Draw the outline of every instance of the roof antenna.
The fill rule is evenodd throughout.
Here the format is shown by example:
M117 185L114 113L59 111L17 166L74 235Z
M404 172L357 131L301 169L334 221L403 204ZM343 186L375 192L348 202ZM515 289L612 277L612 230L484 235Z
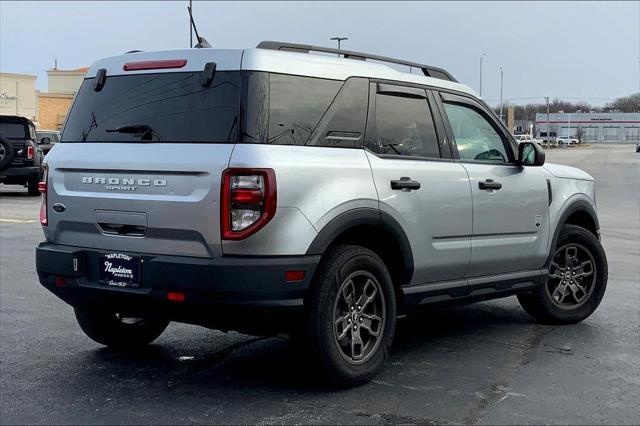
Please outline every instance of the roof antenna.
M190 16L190 21L196 36L196 38L198 42L195 46L192 47L197 48L210 48L212 47L208 41L203 37L200 37L197 30L193 17L192 12L191 6L187 6L188 11Z

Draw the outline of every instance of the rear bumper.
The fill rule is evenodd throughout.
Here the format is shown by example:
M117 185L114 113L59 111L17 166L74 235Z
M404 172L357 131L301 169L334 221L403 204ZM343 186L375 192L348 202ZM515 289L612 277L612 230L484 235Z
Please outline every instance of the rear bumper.
M29 166L27 167L10 167L0 172L0 180L3 181L26 179L34 177L40 178L42 172L40 167L36 166Z
M128 255L141 256L143 261L141 269L141 286L137 288L121 288L108 286L97 281L99 255L106 252L43 242L36 248L36 266L40 283L70 305L84 309L101 309L130 314L163 316L176 321L195 323L221 329L250 330L256 324L244 323L255 321L258 317L284 321L288 315L300 311L303 305L303 298L321 256L277 257L222 257L213 259L173 256L149 255L127 252ZM305 271L302 281L286 282L285 273L292 270ZM173 292L184 293L184 301L169 301L167 294ZM65 278L64 283L60 282L60 277Z

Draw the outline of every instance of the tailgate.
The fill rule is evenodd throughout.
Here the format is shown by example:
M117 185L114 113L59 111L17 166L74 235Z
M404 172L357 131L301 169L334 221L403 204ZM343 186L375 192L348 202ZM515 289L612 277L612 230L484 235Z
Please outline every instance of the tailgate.
M219 201L221 176L228 163L234 144L142 143L62 143L46 157L49 169L47 237L54 243L95 249L144 253L206 257L215 257L221 254Z

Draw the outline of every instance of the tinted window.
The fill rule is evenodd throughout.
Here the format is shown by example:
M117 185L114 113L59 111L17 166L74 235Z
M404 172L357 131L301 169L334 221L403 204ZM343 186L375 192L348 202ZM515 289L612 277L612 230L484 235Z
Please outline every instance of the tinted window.
M104 87L98 92L94 91L94 79L86 79L82 85L69 115L61 140L65 142L83 141L92 142L136 142L142 139L169 142L236 142L239 105L239 72L215 72L214 81L207 87L202 86L201 72L146 74L107 77ZM112 131L125 126L137 126L134 133Z
M27 127L24 123L20 122L12 121L0 121L0 135L8 139L27 139Z
M37 140L41 140L46 137L50 139L51 143L55 143L59 141L59 138L58 133L52 132L36 132L37 136Z
M388 154L440 158L437 138L430 109L427 99L383 94L375 94L375 106L374 129L375 137L371 149L380 154Z
M486 118L474 109L470 107L457 104L445 103L445 110L452 128L459 154L460 159L478 161L484 161L507 162L508 158L502 139L498 133Z
M276 144L303 145L308 141L311 134L336 95L342 84L342 81L326 80L316 78L271 74L270 79L269 108L269 121L268 142Z
M348 78L314 132L308 144L313 145L340 147L361 147L366 121L368 97L369 80L364 78Z

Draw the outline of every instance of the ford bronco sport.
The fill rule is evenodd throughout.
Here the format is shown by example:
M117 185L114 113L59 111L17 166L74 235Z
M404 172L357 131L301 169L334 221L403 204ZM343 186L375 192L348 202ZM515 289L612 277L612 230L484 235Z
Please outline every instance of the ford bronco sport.
M555 324L575 324L592 314L602 299L607 281L607 261L600 242L593 177L575 168L543 163L546 155L536 143L517 144L491 110L470 88L458 83L447 71L426 65L348 51L276 42L262 42L257 48L242 50L196 49L126 54L97 61L90 69L72 107L58 147L47 156L40 218L46 239L35 251L40 283L74 308L81 329L98 344L130 349L154 341L172 320L253 334L290 333L330 380L343 385L356 385L372 379L390 353L397 317L434 304L462 303L516 295L524 309L538 321ZM395 69L400 66L414 69L413 74Z

